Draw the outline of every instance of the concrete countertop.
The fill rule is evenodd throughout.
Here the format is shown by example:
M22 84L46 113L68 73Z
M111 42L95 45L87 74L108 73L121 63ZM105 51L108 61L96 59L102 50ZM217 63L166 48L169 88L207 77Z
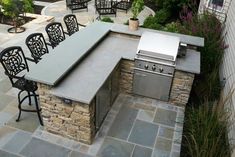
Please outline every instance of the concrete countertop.
M84 59L79 65L77 65L71 73L67 75L65 79L61 81L58 85L52 88L51 93L56 96L66 98L71 100L78 101L84 103L89 104L95 96L98 91L114 69L121 59L122 58L133 60L135 56L139 40L139 38L133 38L111 33L93 50L91 54Z
M185 57L181 57L180 59L179 56L176 60L176 70L178 70L182 71L196 74L200 74L200 52L198 52L195 50L191 49L187 49L187 52Z
M42 83L53 86L65 76L83 57L87 55L92 48L104 37L108 34L112 25L113 24L105 24L103 25L99 23L93 23L93 24L86 28L81 30L77 33L76 33L71 36L66 36L66 40L60 43L55 49L51 50L49 54L48 54L37 64L30 66L30 71L26 74L26 78L33 81Z

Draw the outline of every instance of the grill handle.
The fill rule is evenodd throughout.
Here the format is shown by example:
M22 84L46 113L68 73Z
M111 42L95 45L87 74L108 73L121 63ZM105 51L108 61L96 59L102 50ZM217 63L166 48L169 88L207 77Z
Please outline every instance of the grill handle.
M167 74L156 72L151 71L138 68L135 68L134 66L134 70L136 70L145 72L155 74L164 76L169 77L173 77L173 73L172 75L168 74Z
M136 57L133 59L137 60L149 62L159 64L168 66L173 67L175 67L175 64L171 65L173 64L169 64L161 62L158 61L158 62L150 60L139 58Z

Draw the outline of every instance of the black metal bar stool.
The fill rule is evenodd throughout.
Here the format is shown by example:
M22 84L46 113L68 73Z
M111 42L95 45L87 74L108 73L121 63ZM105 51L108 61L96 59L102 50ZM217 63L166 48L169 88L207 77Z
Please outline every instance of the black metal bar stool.
M12 46L14 47L9 47L3 50L0 54L0 61L4 68L5 72L5 73L9 78L13 87L18 89L20 90L18 94L18 104L19 114L17 120L16 118L17 123L20 119L21 113L22 111L29 112L36 112L38 116L40 124L43 126L43 121L40 114L41 109L39 108L38 101L38 95L35 93L37 89L38 88L36 83L32 81L26 80L24 77L25 72L29 70L28 65L26 59L32 61L32 59L26 58L21 47L17 46ZM24 109L22 108L22 104L27 97L29 100L29 105L31 105L31 95L33 98L34 96L36 109L34 110ZM23 91L27 92L27 95L22 98L21 97L22 92L25 92Z

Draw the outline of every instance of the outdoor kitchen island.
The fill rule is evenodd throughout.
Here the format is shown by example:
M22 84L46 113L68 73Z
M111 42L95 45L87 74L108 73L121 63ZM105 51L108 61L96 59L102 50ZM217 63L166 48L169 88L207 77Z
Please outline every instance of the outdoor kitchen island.
M36 65L30 67L30 71L26 76L26 78L37 82L45 130L68 138L88 144L92 144L96 132L100 127L105 116L111 107L119 92L124 93L133 94L133 79L134 59L136 55L138 44L142 33L149 30L145 29L141 29L135 32L129 32L126 26L97 22L69 37L47 55ZM200 53L193 49L188 49L185 57L177 59L174 75L172 83L169 101L176 105L184 106L187 102L195 74L200 73ZM187 36L176 34L167 33L180 38L180 42L195 46L203 46L203 39L201 38Z

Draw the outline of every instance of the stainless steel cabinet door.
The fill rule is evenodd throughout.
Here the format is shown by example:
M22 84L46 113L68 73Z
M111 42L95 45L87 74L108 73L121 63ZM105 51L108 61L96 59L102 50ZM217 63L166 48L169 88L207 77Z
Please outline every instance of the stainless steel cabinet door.
M134 73L133 92L136 94L148 97L159 99L164 101L168 101L169 97L170 89L171 89L172 77L163 75L146 72L137 70L135 70Z
M103 121L106 116L106 115L110 109L111 97L111 81L109 78L104 84L99 91L96 96L96 128L99 128Z

